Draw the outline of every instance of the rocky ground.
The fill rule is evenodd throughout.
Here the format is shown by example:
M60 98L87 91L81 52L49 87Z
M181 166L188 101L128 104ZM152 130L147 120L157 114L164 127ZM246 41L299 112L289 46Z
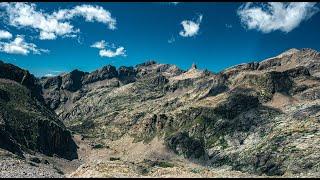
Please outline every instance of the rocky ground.
M57 168L50 164L46 161L42 161L38 158L35 158L31 160L22 159L11 153L0 149L0 177L3 178L42 178L59 178L64 177L63 173Z
M248 174L238 171L234 171L229 167L213 168L205 165L200 162L191 162L167 150L164 144L164 142L157 138L153 139L150 143L146 144L140 142L135 144L133 138L129 136L126 136L115 141L108 141L103 142L109 146L107 147L96 148L89 140L82 140L82 142L78 136L78 144L82 144L80 156L83 156L85 163L83 164L75 171L65 176L70 177L259 177L257 176Z
M94 148L93 143L88 140L82 140L82 135L75 135L75 140L79 146L79 160L74 160L70 161L56 157L51 157L36 153L32 155L28 154L24 154L26 158L24 159L5 150L0 150L0 177L5 178L61 178L65 177L72 178L77 177L90 178L95 177L99 178L114 177L188 177L260 177L255 175L243 173L239 171L234 171L227 167L213 168L209 166L202 165L196 162L191 162L181 157L177 156L173 153L166 152L164 145L159 142L159 140L155 140L151 143L147 145L140 143L132 143L133 139L128 136L120 140L109 142L110 147L106 148ZM130 146L126 149L126 144ZM162 151L156 148L162 148Z

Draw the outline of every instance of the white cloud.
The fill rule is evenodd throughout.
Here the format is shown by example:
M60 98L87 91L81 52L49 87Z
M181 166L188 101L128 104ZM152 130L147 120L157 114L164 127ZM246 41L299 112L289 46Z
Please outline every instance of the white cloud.
M11 39L12 38L12 34L9 32L4 30L0 30L0 39Z
M49 32L41 31L40 33L40 37L38 37L42 40L51 40L56 39L56 37L55 33L51 32Z
M168 41L169 44L173 43L174 41L175 43L175 38L172 36Z
M80 5L82 6L77 6L72 9L67 9L59 10L58 12L54 12L53 15L53 16L59 20L61 20L72 19L73 17L80 16L84 17L86 21L91 22L97 21L98 22L103 23L108 25L109 29L116 29L116 21L115 19L111 17L111 13L108 11L99 6L85 5Z
M54 77L56 75L49 73L44 75L46 77Z
M36 5L34 4L20 3L3 3L2 6L5 7L8 17L9 24L16 27L30 27L32 28L40 31L40 39L55 39L57 35L62 35L70 33L76 31L70 23L66 22L59 22L57 19L53 18L49 15L40 11L36 11Z
M53 71L54 70L50 71L46 74L43 76L47 77L51 77L56 76L63 72L64 71L55 71L57 70Z
M89 47L91 47L100 49L104 49L106 46L107 45L105 41L103 40L96 42Z
M124 48L125 47L120 47L116 48L116 47L113 43L111 44L108 43L103 40L99 41L98 41L91 45L90 47L100 49L99 54L102 57L107 57L111 58L117 56L126 56L126 52ZM110 49L106 49L107 46ZM111 50L114 49L116 50Z
M99 55L102 57L107 57L111 58L117 56L126 56L124 47L120 47L118 48L114 51L108 49L108 50L103 49L99 51Z
M31 52L34 54L40 54L43 52L49 52L48 50L42 49L38 49L36 45L32 43L29 43L25 42L24 37L20 35L17 35L15 39L13 41L9 42L0 42L0 51L3 52L11 54L15 54L26 55L30 53Z
M264 33L268 33L273 31L278 30L285 32L289 32L295 28L298 27L301 22L307 20L320 10L316 7L316 3L304 2L293 2L289 3L273 2L265 3L257 5L252 3L247 3L239 7L237 13L240 17L241 21L246 28L251 29L256 29Z
M6 17L10 25L21 28L22 27L28 27L36 30L40 32L39 38L43 40L50 40L55 39L59 36L62 36L74 33L78 33L80 30L74 28L70 21L73 18L77 16L81 16L85 18L85 21L92 22L96 21L102 23L107 24L109 29L115 29L116 20L112 18L110 12L105 10L101 7L97 6L86 5L76 6L71 9L63 9L58 11L51 14L46 13L42 10L36 11L36 5L32 3L0 3L0 10L4 9L6 13Z
M184 37L191 37L197 35L200 28L200 24L202 20L203 15L199 15L199 16L196 22L188 20L185 20L181 22L182 27L183 25L183 30L180 31L179 34Z

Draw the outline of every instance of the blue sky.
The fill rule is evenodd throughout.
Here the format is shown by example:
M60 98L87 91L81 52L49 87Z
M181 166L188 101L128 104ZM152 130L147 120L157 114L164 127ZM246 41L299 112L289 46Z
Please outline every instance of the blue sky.
M0 59L27 69L36 76L53 75L77 69L89 72L108 64L119 66L132 66L150 60L155 60L160 63L174 64L183 69L188 69L194 61L200 68L206 68L214 72L218 72L230 66L242 63L262 60L276 55L291 48L311 48L320 51L320 21L319 4L311 3L277 3L273 4L223 3L109 3L78 3L4 3L0 4Z

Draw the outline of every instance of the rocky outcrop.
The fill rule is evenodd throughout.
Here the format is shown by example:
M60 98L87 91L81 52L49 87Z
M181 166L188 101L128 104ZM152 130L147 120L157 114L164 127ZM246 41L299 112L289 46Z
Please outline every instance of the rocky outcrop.
M77 70L64 74L54 77L44 77L40 79L40 83L42 88L42 95L44 99L47 106L54 110L61 108L63 104L72 101L76 101L80 99L84 93L80 93L87 90L83 90L88 87L93 88L98 86L111 87L119 87L120 85L124 85L138 81L144 85L152 87L155 86L161 88L163 85L168 83L168 77L178 75L182 73L183 71L173 65L165 64L158 64L154 61L148 61L134 67L130 67L122 66L117 69L113 66L109 65L97 70L90 73ZM148 76L144 75L148 74Z
M52 110L45 107L42 101L39 100L34 94L34 88L32 85L36 82L33 76L27 73L21 78L22 74L26 72L12 65L2 64L1 68L3 68L1 72L5 72L0 80L0 135L1 133L0 147L8 150L21 156L23 156L23 152L35 151L43 153L47 155L53 155L55 154L59 156L70 160L77 158L77 147L73 140L70 132L57 117ZM53 84L49 82L45 86L50 86Z
M60 76L55 76L57 77L53 77L43 78L44 83L43 81L42 85L43 83L43 88L46 89L50 89L48 88L55 90L59 90L61 88L62 82L62 77Z
M85 74L84 72L77 70L75 70L63 76L62 77L62 83L61 88L66 90L74 92L78 90L82 87L82 84L83 78Z
M11 81L0 82L0 88L8 94L10 100L0 102L1 109L0 116L3 120L1 127L2 141L0 144L1 148L4 148L15 153L21 154L21 150L26 151L31 150L40 152L49 155L56 154L64 158L71 159L77 158L77 148L72 139L71 133L66 128L49 109L45 108L41 103L29 95L29 90L22 86Z
M90 73L83 79L82 84L87 84L95 82L113 78L118 77L118 73L115 67L110 65L106 65L108 66L105 66L101 69L94 71Z
M39 121L38 124L38 130L37 144L36 149L40 152L47 155L51 155L55 154L60 155L58 156L71 160L76 159L78 158L77 151L76 153L77 146L71 137L71 132L67 130L64 126L60 126L53 122Z
M232 119L239 115L241 113L250 110L250 109L258 107L260 103L258 98L253 96L242 94L231 94L226 100L218 105L214 110L215 113L224 118L231 119Z
M39 101L43 101L43 99L41 95L41 87L38 83L36 78L26 70L24 70L18 67L11 64L5 63L1 61L0 62L0 78L13 80L14 81L19 83L27 87L31 91L32 95L32 96L36 97Z
M1 134L0 143L0 147L9 151L16 154L21 157L25 157L23 156L23 152L21 148L21 147L18 142L16 142L14 138L5 130L5 128L4 124L1 124L0 127L0 136Z
M176 134L169 137L167 137L166 142L168 147L176 153L180 155L182 155L187 158L204 158L205 156L205 151L203 142L200 141L200 140L189 137L188 133L186 132L180 132Z
M136 74L137 74L136 70L132 67L121 66L120 68L119 66L118 72L118 76L121 82L124 82L122 83L127 84L135 81L136 79Z
M139 64L135 66L137 68L135 69L140 69L144 67L149 66L156 64L157 64L157 62L153 60L148 60L150 61L147 61L143 63Z

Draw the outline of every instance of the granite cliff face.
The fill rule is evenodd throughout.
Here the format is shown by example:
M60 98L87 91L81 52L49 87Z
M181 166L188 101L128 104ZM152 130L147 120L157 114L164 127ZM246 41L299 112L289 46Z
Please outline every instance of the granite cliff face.
M25 99L38 103L36 112L47 118L47 121L38 121L38 137L36 143L26 143L19 138L21 130L7 130L0 133L12 133L1 139L0 144L13 143L6 149L19 152L20 144L47 154L60 151L56 142L72 145L70 136L62 122L75 134L81 134L83 139L94 144L94 148L102 148L97 156L110 151L127 163L134 158L132 154L146 161L134 163L140 169L137 173L146 173L151 176L152 172L145 169L140 171L142 166L151 168L149 159L160 157L170 161L163 151L182 157L189 162L196 162L207 167L230 167L232 171L266 176L297 176L320 177L320 53L311 49L291 49L279 55L260 62L254 62L237 65L216 73L198 69L194 64L187 72L173 65L167 64L159 64L154 61L150 61L131 67L124 66L117 68L109 65L90 73L77 70L57 76L38 79L20 69L15 76L0 72L1 78L10 79L12 85L27 94ZM71 177L88 176L95 172L107 172L111 161L105 161L105 166L100 158L99 161L88 161L74 173ZM7 103L14 100L15 92L0 87L0 105L5 104L10 109L14 109ZM43 140L42 133L52 132L54 141ZM11 87L3 82L1 87ZM49 151L42 150L44 146L49 147ZM32 110L26 109L20 113L30 112ZM7 122L0 119L0 123ZM120 146L124 146L120 153ZM135 150L140 152L137 156ZM57 120L56 115L61 121Z

